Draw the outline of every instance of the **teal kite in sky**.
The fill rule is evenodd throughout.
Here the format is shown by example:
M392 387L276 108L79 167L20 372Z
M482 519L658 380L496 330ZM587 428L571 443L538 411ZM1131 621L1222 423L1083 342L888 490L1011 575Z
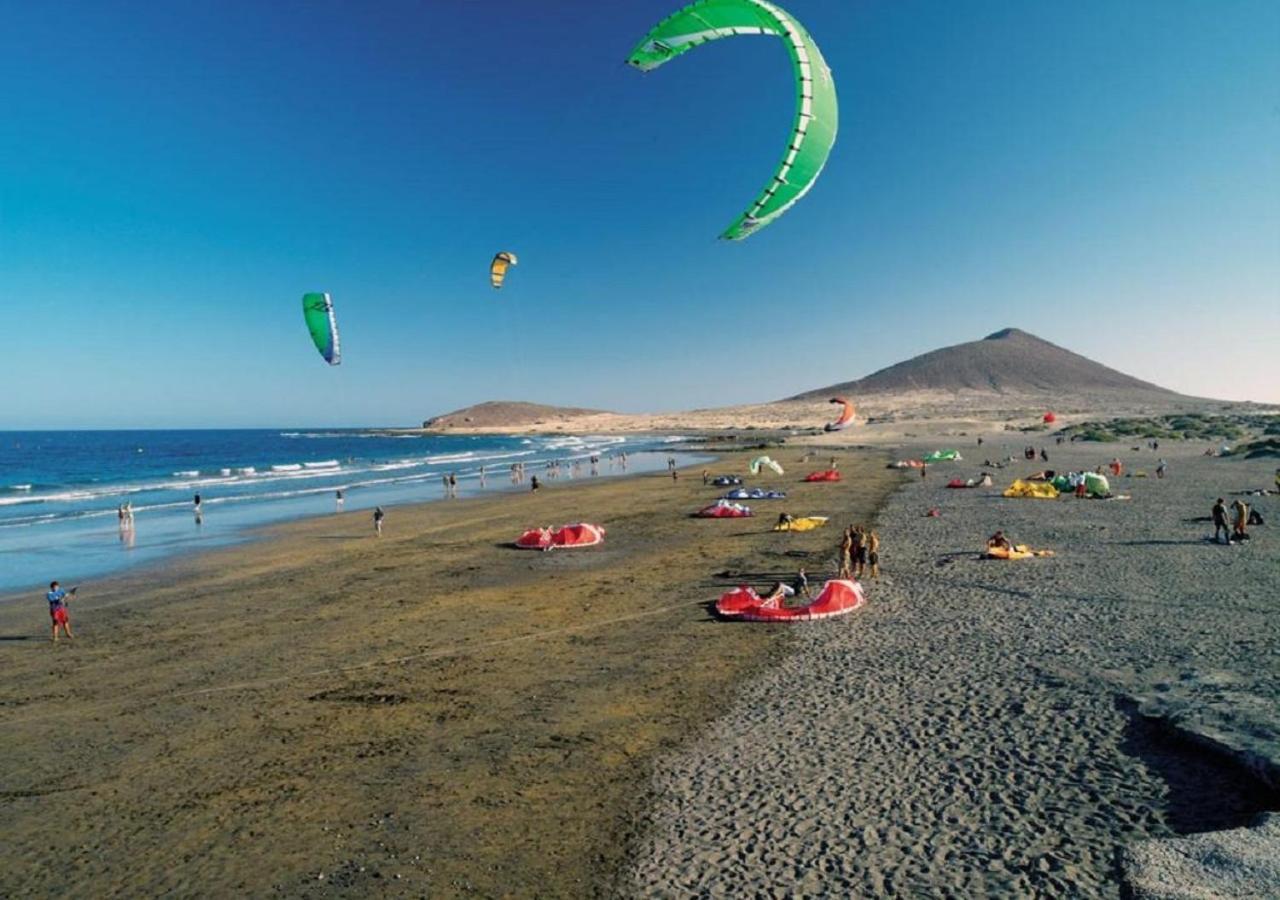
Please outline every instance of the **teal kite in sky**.
M325 360L331 365L337 365L341 362L339 337L333 303L328 293L305 293L302 301L305 320L315 346Z
M774 35L782 39L792 59L797 91L796 114L787 150L771 181L742 215L720 237L740 241L779 217L809 191L823 169L835 141L838 125L838 105L833 77L820 51L806 30L788 13L766 0L698 0L661 21L634 49L626 63L646 72L697 46L716 39L740 35Z

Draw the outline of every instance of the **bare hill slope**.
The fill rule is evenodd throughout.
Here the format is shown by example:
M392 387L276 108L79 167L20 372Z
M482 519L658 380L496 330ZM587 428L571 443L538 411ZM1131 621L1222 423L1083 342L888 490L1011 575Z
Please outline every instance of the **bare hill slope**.
M1044 395L1061 396L1072 393L1124 395L1129 400L1177 400L1181 395L1125 374L1015 328L1005 328L980 340L942 348L887 367L860 379L810 391L788 399L807 400L844 392L859 396L929 391L1023 396Z
M488 401L427 419L423 424L423 428L432 430L475 429L508 429L600 415L603 411L588 409L556 406L517 401Z

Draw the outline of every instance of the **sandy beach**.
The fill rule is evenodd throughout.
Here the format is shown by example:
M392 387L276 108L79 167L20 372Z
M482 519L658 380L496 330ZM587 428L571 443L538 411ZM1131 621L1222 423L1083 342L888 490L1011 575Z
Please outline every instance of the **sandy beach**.
M1189 723L1207 718L1222 741L1280 760L1277 669L1280 662L1279 555L1270 524L1244 547L1208 544L1206 516L1215 496L1271 484L1273 460L1231 461L1200 456L1200 447L1160 447L1171 476L1112 480L1131 500L1004 500L998 488L1046 464L1020 461L998 471L994 489L949 490L948 478L978 474L972 462L934 466L925 480L914 476L881 512L886 578L872 586L869 607L846 619L796 629L793 655L745 688L736 705L693 745L660 761L654 785L657 798L629 874L634 896L980 896L1121 896L1121 850L1146 840L1248 825L1261 811L1280 807L1280 796L1227 754L1209 753L1139 714L1142 700L1160 696ZM1132 470L1154 470L1155 456L1109 445L1049 446L1053 469L1094 467L1118 451ZM984 538L999 526L1018 541L1057 551L1055 557L1012 562L977 559ZM1273 496L1259 502L1270 523L1277 510ZM963 447L979 460L997 450ZM1255 882L1241 897L1269 889Z
M43 598L38 593L0 603L6 674L0 693L0 728L5 748L0 893L8 896L169 894L175 896L608 895L646 800L651 766L719 712L751 674L781 656L791 635L783 630L724 627L706 609L729 581L714 576L727 568L756 573L760 583L829 556L835 532L773 535L768 503L754 520L706 521L687 516L720 493L688 470L678 482L656 475L550 485L537 495L514 494L389 509L386 536L375 540L366 512L320 517L273 530L267 539L84 587L72 608L76 644L49 646ZM841 453L848 480L838 485L801 485L792 472L763 481L791 492L787 510L867 519L900 476L885 470L883 455ZM609 528L604 547L578 552L527 553L507 546L524 528L578 520L597 521ZM746 452L727 454L712 470L745 472Z

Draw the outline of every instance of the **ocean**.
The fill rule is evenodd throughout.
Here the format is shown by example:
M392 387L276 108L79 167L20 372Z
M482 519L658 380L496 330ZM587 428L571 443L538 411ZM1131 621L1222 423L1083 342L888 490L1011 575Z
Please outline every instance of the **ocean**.
M510 466L522 461L528 474L547 480L549 463L560 460L559 479L589 478L665 468L668 452L680 437L391 435L361 430L330 429L0 432L0 591L30 588L54 579L70 584L183 553L243 540L253 527L336 511L336 491L343 490L345 511L443 498L442 475L455 474L460 497L484 490L513 489ZM126 502L133 510L133 527L121 527L118 510ZM195 513L194 496L200 494L201 515Z

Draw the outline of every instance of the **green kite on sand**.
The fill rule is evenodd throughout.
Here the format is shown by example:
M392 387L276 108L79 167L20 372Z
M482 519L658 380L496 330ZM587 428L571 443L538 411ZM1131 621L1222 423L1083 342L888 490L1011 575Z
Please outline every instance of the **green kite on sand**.
M742 240L779 217L809 191L823 169L835 141L838 127L838 102L832 74L817 45L805 29L790 14L766 0L698 0L661 21L633 50L626 63L646 72L699 45L725 37L741 35L772 35L782 38L793 63L797 91L796 114L786 153L773 177L748 209L720 236L729 240Z

